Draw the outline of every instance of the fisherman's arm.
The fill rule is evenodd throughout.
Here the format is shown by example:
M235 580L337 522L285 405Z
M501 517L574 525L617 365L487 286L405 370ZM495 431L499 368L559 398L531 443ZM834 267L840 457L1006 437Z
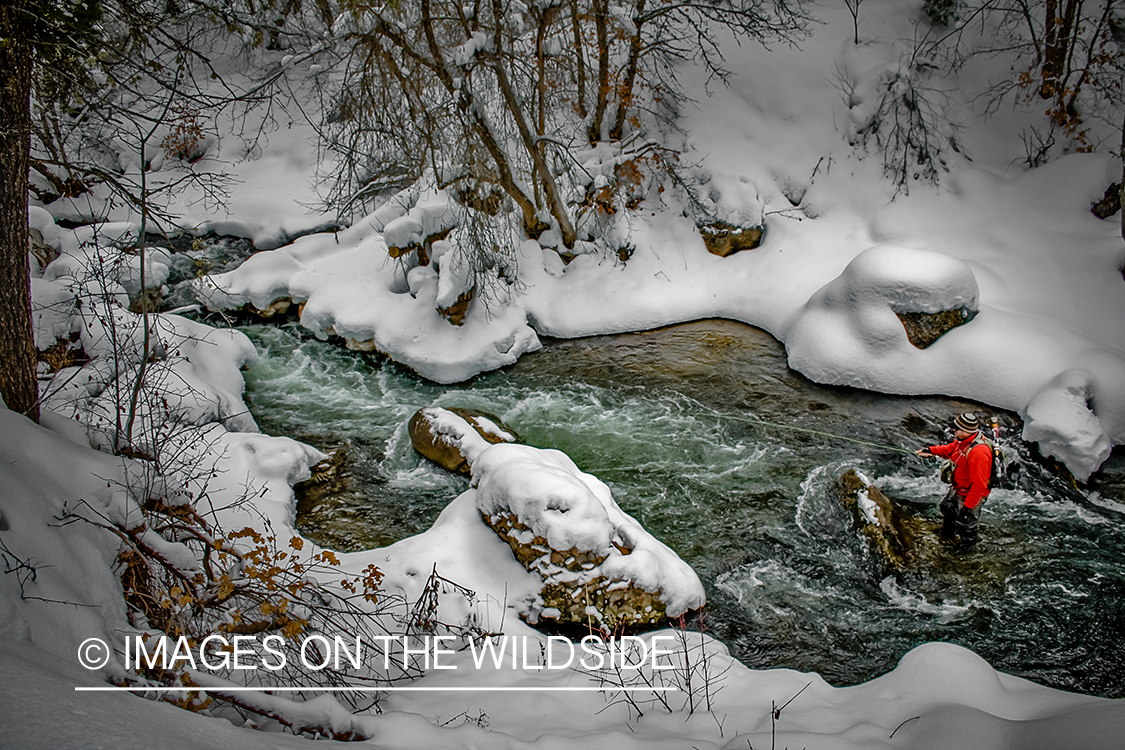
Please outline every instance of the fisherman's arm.
M956 445L954 442L948 444L931 446L917 451L917 455L924 457L932 456L942 458L949 458L952 454Z

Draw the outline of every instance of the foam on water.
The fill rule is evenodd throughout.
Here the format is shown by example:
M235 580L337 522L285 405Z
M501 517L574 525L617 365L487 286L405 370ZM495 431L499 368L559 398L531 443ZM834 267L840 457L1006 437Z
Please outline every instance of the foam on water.
M416 409L431 405L473 407L496 415L532 446L560 449L608 484L619 504L694 567L706 583L710 603L704 623L751 667L783 666L818 672L835 684L852 684L889 671L905 652L922 642L945 639L974 649L999 669L1059 687L1121 697L1125 658L1124 640L1105 637L1125 622L1125 582L1119 562L1125 557L1124 500L1110 495L1119 485L1109 481L1098 493L1080 494L1021 454L1025 467L1018 490L996 490L982 512L982 542L969 553L940 547L931 530L940 519L936 506L947 488L937 480L936 465L884 446L918 447L940 441L951 414L980 407L949 399L896 398L817 386L787 371L781 346L754 329L712 322L591 342L555 342L506 369L457 386L436 386L377 356L346 351L287 329L256 327L249 331L264 356L248 373L249 401L263 430L294 436L322 449L345 448L348 488L314 508L298 508L301 531L330 546L349 549L385 544L427 527L468 482L436 468L414 454L404 425ZM889 576L839 501L835 482L848 467L860 470L897 503L917 527L924 565ZM684 376L680 361L712 363ZM717 335L726 342L718 357L709 350ZM873 445L832 440L831 433L859 439Z
M948 624L961 619L972 612L975 608L979 608L979 604L975 603L963 605L945 601L936 604L930 602L923 596L902 589L893 576L888 576L881 581L880 589L887 597L891 605L906 610L934 617L940 624Z
M1099 492L1093 491L1088 494L1089 501L1101 508L1113 511L1120 514L1125 515L1125 503L1118 502L1114 500L1102 497Z

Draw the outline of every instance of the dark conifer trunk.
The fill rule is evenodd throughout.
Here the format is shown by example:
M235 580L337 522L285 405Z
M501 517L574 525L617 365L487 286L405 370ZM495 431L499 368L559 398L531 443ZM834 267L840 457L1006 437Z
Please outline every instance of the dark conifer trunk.
M9 408L38 421L36 357L31 320L27 208L30 129L29 93L33 62L27 29L27 2L16 1L0 4L0 394Z

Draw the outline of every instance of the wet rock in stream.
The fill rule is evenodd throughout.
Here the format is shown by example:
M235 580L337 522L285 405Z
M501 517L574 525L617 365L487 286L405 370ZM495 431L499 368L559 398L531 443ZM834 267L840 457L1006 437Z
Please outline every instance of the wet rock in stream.
M872 551L885 567L892 571L900 571L913 565L917 559L918 532L908 523L905 513L896 506L866 478L853 469L849 469L839 479L840 500L851 512L854 523L864 534Z
M470 473L470 455L464 440L467 429L474 431L489 444L504 442L519 442L519 436L497 417L482 411L455 407L427 407L417 411L409 421L408 430L412 445L419 454L449 471L466 475Z

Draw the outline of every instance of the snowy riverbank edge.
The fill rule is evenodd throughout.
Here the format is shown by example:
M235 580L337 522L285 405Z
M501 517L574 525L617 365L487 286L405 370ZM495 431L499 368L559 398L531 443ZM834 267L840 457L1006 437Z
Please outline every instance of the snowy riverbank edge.
M751 670L731 658L722 644L707 638L706 647L721 678L713 714L652 711L639 720L622 703L607 708L604 695L572 692L449 692L394 694L383 703L383 715L356 717L379 747L610 747L727 748L768 746L774 732L784 745L824 748L941 748L958 745L986 748L1116 747L1125 703L1061 692L997 672L970 651L949 644L929 643L909 652L893 672L859 686L834 689L816 675L784 670ZM97 503L108 478L120 471L116 460L5 410L0 412L0 480L5 488L1 509L8 527L1 536L9 552L38 564L37 577L22 590L15 575L0 577L0 697L7 717L0 747L151 747L154 740L176 747L307 747L295 736L254 732L131 695L74 692L76 686L105 685L104 679L120 672L119 653L110 669L87 671L78 666L78 646L89 637L117 645L128 631L119 583L112 570L117 540L85 524L57 525L59 514L82 498ZM545 638L505 613L504 603L520 597L527 575L508 550L481 521L470 491L453 502L429 531L386 548L341 556L342 572L355 572L374 561L385 571L384 589L416 595L432 565L477 591L485 623L503 623L504 632L540 642ZM223 467L215 500L249 485L261 488L252 508L227 513L224 524L265 523L279 536L292 533L292 481L306 475L314 453L288 439L225 431L216 425L213 444ZM454 671L431 671L414 684L434 688L562 688L593 684L574 671L547 673L515 669L475 669L465 653L453 656ZM772 726L769 710L809 685ZM486 716L488 721L457 725L457 716ZM49 416L43 422L67 433L65 421ZM322 698L312 714L331 713Z
M841 245L829 236L855 234L856 214L824 212L816 221L772 220L766 245L723 259L707 253L694 224L668 209L638 218L628 238L635 250L627 262L582 254L565 266L554 249L529 240L518 248L519 289L489 305L474 301L462 326L454 326L439 313L446 267L414 266L389 257L383 231L401 217L441 212L441 196L419 200L413 207L389 205L338 233L306 236L289 245L253 256L235 271L203 279L196 288L209 307L224 310L250 304L262 310L281 297L301 305L300 323L319 336L339 335L355 348L378 350L431 380L450 384L505 365L538 348L540 335L564 338L634 331L712 317L728 318L765 329L784 342L791 367L817 382L906 395L946 394L1017 412L1025 422L1022 437L1063 463L1084 482L1125 438L1125 355L1115 345L1121 334L1108 325L1120 306L1120 239L1113 228L1083 211L1059 212L1048 188L1059 183L1076 185L1092 195L1109 160L1082 155L1066 158L1016 179L1000 182L968 169L958 175L959 189L879 208L875 224L930 224L926 232L869 245ZM992 213L1022 203L1032 218L1055 213L1025 257L996 255L984 231ZM923 350L911 344L898 314L963 309L973 317ZM1045 298L1040 287L1058 263L1050 241L1083 236L1084 260L1074 266L1073 298L1061 287ZM932 215L956 216L980 230L980 237L945 244ZM1031 277L1013 278L1016 264L1035 271Z
M613 747L762 747L773 740L820 748L945 747L954 742L980 747L1065 747L1076 736L1086 748L1112 747L1125 711L1123 702L1065 693L997 672L970 651L948 644L926 644L909 653L892 673L857 687L833 688L816 675L784 670L752 670L731 658L723 644L701 636L717 679L713 712L650 711L640 720L626 705L596 693L511 691L520 688L570 688L596 685L577 672L475 667L464 653L450 657L459 670L429 672L415 683L439 692L393 694L382 703L383 714L353 716L325 695L299 709L322 725L341 720L360 727L381 747ZM290 747L305 741L283 734L250 732L220 719L200 717L160 703L119 694L75 693L75 686L98 686L124 673L120 661L125 639L137 631L127 622L116 566L118 538L87 524L59 522L84 502L107 513L127 505L121 490L124 460L88 448L90 439L104 442L109 425L78 425L71 416L94 413L109 392L90 388L98 380L64 376L65 385L49 399L41 427L7 411L0 412L0 510L8 528L1 533L13 573L0 578L0 637L4 654L0 689L13 717L0 746L30 747L45 739L52 747L146 747L173 728L176 747ZM295 534L293 483L307 478L320 453L291 439L258 434L242 399L244 384L239 368L256 354L238 331L209 328L173 315L160 315L154 327L179 383L191 383L191 390L166 392L177 420L193 421L200 431L198 465L215 467L206 488L217 524L229 530L250 526L285 539ZM474 489L453 500L429 531L382 549L342 555L340 573L355 576L373 563L384 572L383 590L415 602L433 568L477 593L476 610L453 611L451 620L471 613L484 627L541 644L545 638L516 617L520 603L535 595L538 586L481 518ZM40 307L41 335L77 333L90 355L110 357L106 328L97 315L54 315L60 310ZM72 241L36 286L40 293L59 292L87 277L80 272L95 248ZM117 653L106 668L87 672L77 663L80 646L90 638L104 639ZM122 331L135 331L140 318L122 310L115 314ZM800 693L775 727L769 709ZM35 579L20 578L19 560L35 566ZM465 687L497 690L460 692ZM308 555L320 552L306 541Z
M763 245L723 259L709 254L671 189L650 197L609 224L605 242L633 253L582 254L565 266L557 251L557 231L514 249L521 285L489 306L473 301L463 327L452 326L435 308L455 298L465 280L455 232L443 243L444 269L411 268L389 257L383 230L398 218L397 230L430 227L441 204L388 205L339 232L292 237L339 224L338 217L316 213L315 165L309 155L315 131L300 117L270 134L268 147L249 159L233 137L215 156L240 186L220 210L190 191L172 194L165 209L187 233L229 233L251 238L263 252L203 290L213 306L265 305L282 295L303 303L302 323L317 333L335 332L359 345L373 346L432 380L451 382L506 365L539 346L538 336L573 337L640 330L716 316L763 327L785 345L792 367L815 381L895 394L955 396L1016 412L1026 421L1023 437L1066 464L1079 480L1087 478L1125 437L1125 296L1122 292L1125 252L1118 219L1098 220L1089 209L1121 175L1120 162L1109 153L1062 152L1046 164L1029 168L1020 135L1042 125L1039 105L1015 100L988 114L974 95L1008 72L1008 58L977 58L956 76L928 81L948 96L946 115L957 124L960 151L949 155L936 185L917 179L899 189L887 179L878 155L849 143L885 75L895 72L920 18L917 6L887 0L868 0L860 40L844 7L818 7L810 38L796 46L723 45L732 77L727 87L709 86L703 70L684 68L683 86L696 99L683 109L673 144L717 216L765 225ZM977 312L971 320L921 351L909 344L895 312L932 312L949 304ZM136 216L97 195L55 202L47 208L55 218L135 220ZM1091 138L1116 144L1117 131L1091 122ZM847 76L857 88L844 102L837 76ZM176 174L155 171L150 180L169 180ZM51 224L44 211L32 226Z

